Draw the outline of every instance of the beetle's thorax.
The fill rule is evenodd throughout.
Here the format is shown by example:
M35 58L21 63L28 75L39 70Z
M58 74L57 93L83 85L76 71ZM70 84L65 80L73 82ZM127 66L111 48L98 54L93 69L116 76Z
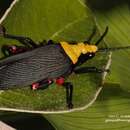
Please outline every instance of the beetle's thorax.
M96 53L98 49L96 45L93 45L85 44L82 42L75 44L77 45L72 45L66 42L60 42L61 45L64 50L71 60L72 60L73 64L76 64L80 55L83 54L92 53Z

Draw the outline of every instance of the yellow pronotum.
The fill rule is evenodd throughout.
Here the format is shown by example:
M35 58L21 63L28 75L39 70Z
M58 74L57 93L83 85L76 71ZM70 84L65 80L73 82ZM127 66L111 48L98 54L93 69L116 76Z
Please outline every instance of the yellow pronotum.
M79 56L82 54L91 53L95 53L98 49L96 45L94 45L84 44L83 42L79 43L75 44L77 45L72 45L66 42L60 42L61 45L66 53L72 61L74 65L78 60Z

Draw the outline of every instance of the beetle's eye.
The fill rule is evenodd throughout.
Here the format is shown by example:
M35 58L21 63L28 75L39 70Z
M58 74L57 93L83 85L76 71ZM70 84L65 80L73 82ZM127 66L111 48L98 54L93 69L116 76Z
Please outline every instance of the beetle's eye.
M89 57L92 57L92 54L89 54Z

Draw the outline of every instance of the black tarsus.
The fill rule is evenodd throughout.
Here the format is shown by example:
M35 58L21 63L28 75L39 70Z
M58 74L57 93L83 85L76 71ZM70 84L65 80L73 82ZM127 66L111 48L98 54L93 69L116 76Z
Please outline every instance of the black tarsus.
M66 88L66 101L68 109L72 109L73 107L72 99L73 93L73 86L70 82L66 82L62 85Z
M96 47L103 39L106 35L108 31L108 26L107 26L104 32L97 42L95 43Z

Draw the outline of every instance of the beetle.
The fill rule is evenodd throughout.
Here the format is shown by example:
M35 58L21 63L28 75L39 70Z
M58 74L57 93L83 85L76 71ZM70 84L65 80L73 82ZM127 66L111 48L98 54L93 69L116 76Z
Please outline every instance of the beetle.
M7 33L5 27L1 25L0 28L0 36L4 37L5 38L16 40L23 44L23 45L19 46L15 45L3 45L1 49L5 56L4 58L0 60L0 89L2 90L17 88L21 88L21 86L26 86L30 85L32 90L44 89L49 87L52 83L55 83L64 87L65 87L66 91L66 102L68 109L74 108L73 107L72 99L73 95L73 86L71 82L65 82L65 78L69 76L72 72L77 73L85 73L94 72L98 73L107 72L110 70L101 69L94 67L89 67L81 68L77 67L84 63L88 60L93 58L97 52L103 51L125 49L130 48L128 45L128 47L106 48L98 48L98 45L108 32L108 27L106 27L106 30L95 44L90 44L93 37L95 35L96 29L94 29L88 40L75 44L63 41L60 42L55 44L55 42L51 40L47 41L44 41L38 44L36 43L31 39L27 37L19 36L12 35Z

